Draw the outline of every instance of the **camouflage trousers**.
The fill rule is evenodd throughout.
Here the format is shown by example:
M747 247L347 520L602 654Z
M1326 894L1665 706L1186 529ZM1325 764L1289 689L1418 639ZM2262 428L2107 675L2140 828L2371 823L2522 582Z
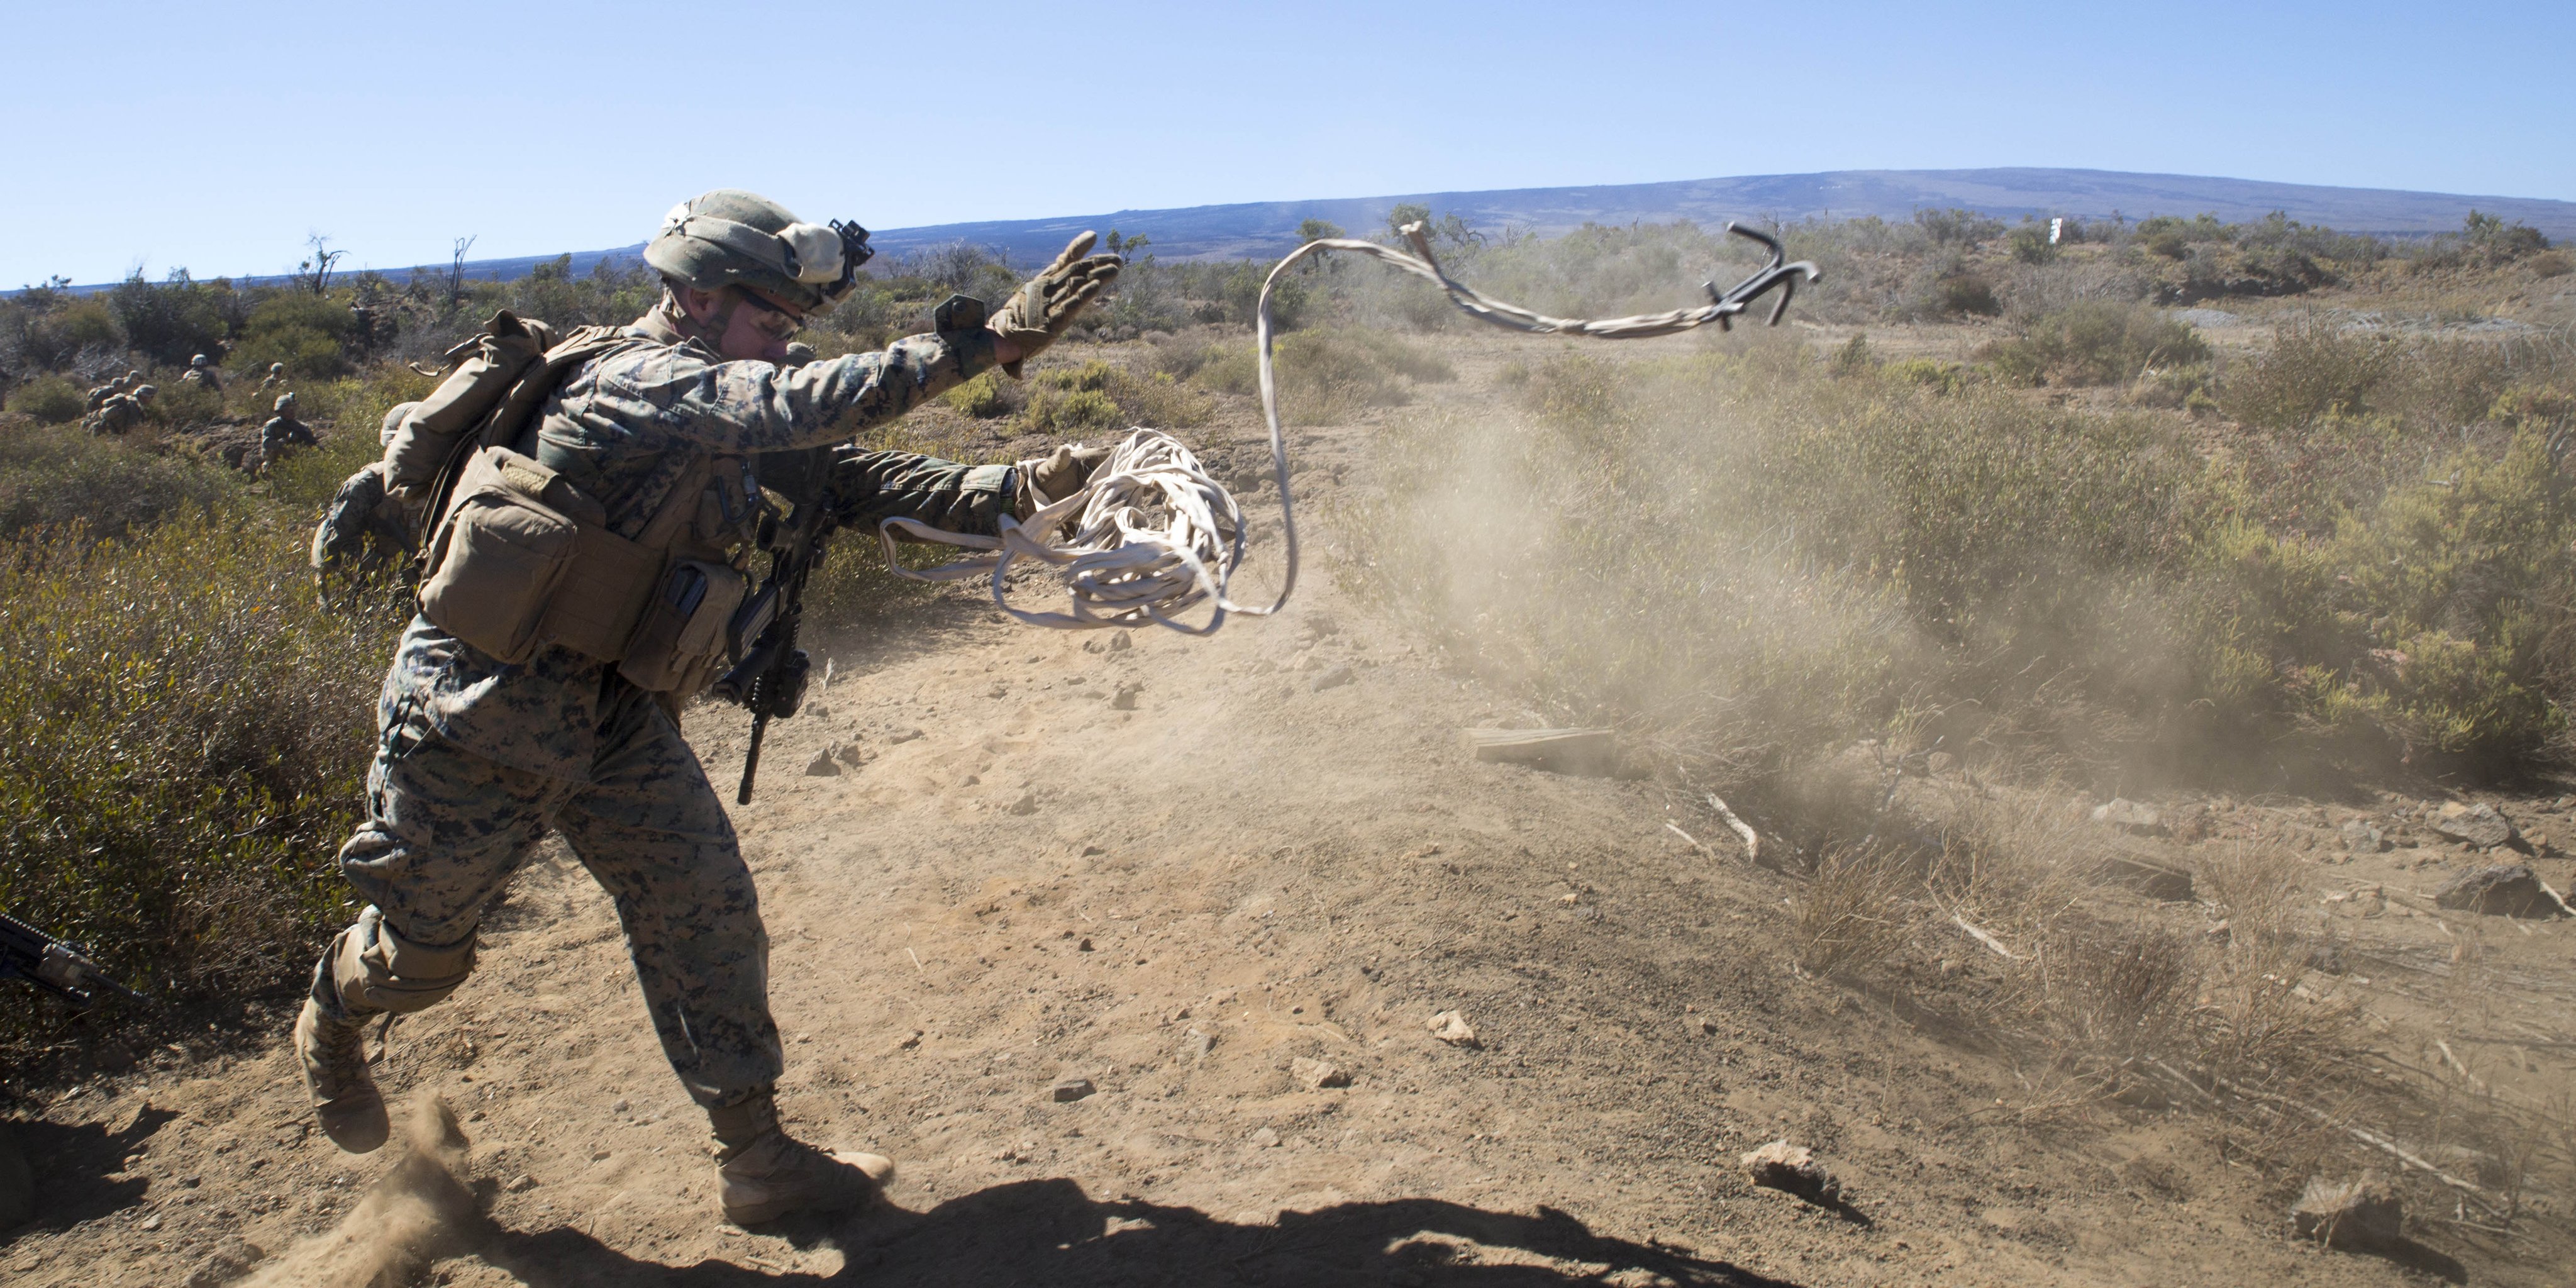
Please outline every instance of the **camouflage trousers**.
M602 682L596 750L586 781L573 781L501 765L438 734L418 705L392 693L380 714L380 742L368 782L368 817L338 855L342 872L370 905L316 966L315 1000L342 1016L425 1009L461 986L474 967L475 933L485 913L549 828L555 831L614 900L641 988L666 1056L694 1099L713 1108L774 1084L782 1069L782 1049L767 1003L767 941L752 880L726 813L677 725L653 696L610 674Z

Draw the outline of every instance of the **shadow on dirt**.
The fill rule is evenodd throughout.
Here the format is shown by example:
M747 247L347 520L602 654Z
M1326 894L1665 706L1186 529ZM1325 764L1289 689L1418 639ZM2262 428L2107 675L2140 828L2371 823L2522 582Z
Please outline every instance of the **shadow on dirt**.
M68 1227L141 1203L149 1184L142 1178L124 1175L125 1160L142 1150L146 1140L179 1115L166 1109L146 1108L115 1129L101 1124L63 1125L36 1119L4 1125L27 1168L32 1187L34 1225L0 1230L0 1246L31 1229Z
M1231 1224L1193 1209L1133 1200L1097 1201L1068 1179L1005 1184L944 1203L927 1212L880 1211L839 1225L785 1230L800 1247L836 1244L847 1250L846 1269L834 1276L777 1272L715 1259L678 1267L635 1260L574 1229L491 1233L478 1249L483 1258L536 1288L632 1285L677 1288L877 1282L931 1285L1374 1284L1512 1288L1601 1283L1624 1271L1641 1272L1613 1282L1795 1288L1785 1282L1669 1247L1598 1236L1570 1214L1543 1207L1534 1215L1495 1212L1429 1199L1344 1204L1306 1213L1282 1213L1276 1226Z
M2393 1244L2378 1248L2349 1250L2358 1255L2379 1257L2397 1265L2452 1284L2464 1284L2468 1282L2466 1267L2456 1258L2410 1239L2400 1238Z

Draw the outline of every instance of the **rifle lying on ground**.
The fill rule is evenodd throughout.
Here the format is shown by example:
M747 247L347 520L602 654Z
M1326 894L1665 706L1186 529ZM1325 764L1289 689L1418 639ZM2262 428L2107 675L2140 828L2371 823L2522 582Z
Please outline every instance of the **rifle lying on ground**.
M0 914L0 978L21 977L82 1009L93 1003L93 989L104 988L132 1001L147 1002L151 999L112 980L102 969L75 948L5 914Z
M823 560L827 540L837 526L824 497L834 456L831 448L820 449L763 456L762 487L789 501L788 513L765 516L759 540L770 556L769 575L761 588L737 613L727 635L731 668L714 686L715 693L750 710L754 721L736 803L750 802L769 720L792 717L800 707L810 670L810 657L797 646L806 581Z

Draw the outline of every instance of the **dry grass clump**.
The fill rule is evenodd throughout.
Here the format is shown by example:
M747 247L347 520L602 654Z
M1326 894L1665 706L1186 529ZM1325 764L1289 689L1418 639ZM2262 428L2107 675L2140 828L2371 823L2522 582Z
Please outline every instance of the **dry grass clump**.
M1404 405L1412 400L1414 385L1454 380L1454 370L1438 353L1389 331L1352 329L1294 331L1275 340L1274 353L1282 417L1298 423L1339 423L1368 408ZM1215 343L1193 351L1178 345L1163 347L1165 367L1202 387L1247 397L1258 393L1257 358L1250 343Z
M2301 986L2313 941L2295 926L2294 856L2278 846L2233 848L2207 864L2202 882L2224 930L2125 904L2108 895L2094 833L2067 812L2013 792L1992 798L1962 792L1928 806L1918 793L1914 827L1939 831L1943 849L1927 863L1886 844L1827 850L1796 897L1790 956L1800 973L1900 993L2008 1058L2027 1093L2002 1109L2022 1121L2083 1111L2114 1101L2178 1105L2216 1112L2240 1147L2271 1160L2318 1146L2320 1119L2302 1107L2344 1104L2355 1086L2343 1059L2353 1037L2353 1010ZM1885 966L1910 954L1945 958L1940 987L1926 991L1919 975Z
M1794 901L1793 960L1799 971L1810 976L1827 977L1866 972L1905 944L1918 917L1908 898L1920 886L1919 873L1902 852L1892 846L1872 845L1829 851L1820 858L1802 894Z
M2080 301L2029 320L2015 338L1996 344L1986 358L2004 378L2025 385L2105 385L2131 382L2156 369L2208 363L2210 348L2192 328L2142 304Z

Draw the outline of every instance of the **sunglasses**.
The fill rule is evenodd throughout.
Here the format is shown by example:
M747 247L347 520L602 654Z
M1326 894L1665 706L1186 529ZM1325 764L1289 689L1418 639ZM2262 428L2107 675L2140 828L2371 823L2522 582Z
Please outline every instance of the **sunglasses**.
M793 312L763 297L755 291L746 288L739 291L740 297L761 315L754 322L764 333L782 341L791 338L801 330L805 320Z

